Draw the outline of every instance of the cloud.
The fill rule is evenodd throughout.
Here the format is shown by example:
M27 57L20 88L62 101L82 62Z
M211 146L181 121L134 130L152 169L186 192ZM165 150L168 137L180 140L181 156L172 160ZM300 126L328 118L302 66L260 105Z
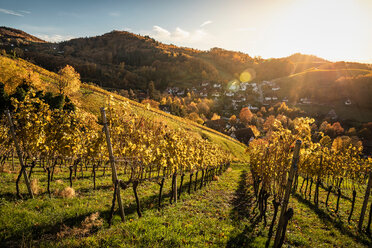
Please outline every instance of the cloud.
M175 39L185 39L189 37L190 35L190 33L186 31L181 29L182 28L177 27L173 35Z
M43 34L39 34L35 36L39 37L38 38L51 42L59 42L72 39L76 37L69 35L60 35L56 34L52 35Z
M204 22L199 26L202 27L203 27L207 25L212 23L212 21L208 20Z
M167 30L159 26L155 26L157 25L153 26L154 35L159 38L169 38L171 35L171 33Z
M0 8L0 12L6 14L17 16L23 17L24 15L20 13L16 12L15 11L6 9Z
M31 14L31 12L29 12L31 11L21 10L19 11L25 14Z
M170 44L170 43L179 45L184 46L188 46L203 45L203 47L210 47L206 46L213 40L213 37L202 29L197 29L190 31L185 30L177 26L174 31L170 31L166 29L159 26L155 25L152 31L148 32L143 32L158 40Z

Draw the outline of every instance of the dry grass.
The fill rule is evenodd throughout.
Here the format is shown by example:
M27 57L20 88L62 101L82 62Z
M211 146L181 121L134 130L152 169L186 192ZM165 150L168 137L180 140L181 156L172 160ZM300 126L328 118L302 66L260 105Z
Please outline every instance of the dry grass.
M31 180L31 183L30 183L33 194L37 195L42 192L41 191L41 189L40 188L38 179L34 178L36 179Z
M63 180L59 179L54 182L57 184L63 184Z
M99 212L96 212L85 218L85 220L81 222L81 226L79 227L75 227L71 228L65 225L64 224L61 230L57 235L58 238L63 238L67 236L83 237L88 235L99 228L103 225L103 221L101 220L99 216Z
M55 193L56 195L61 197L64 198L72 198L76 196L75 190L74 189L70 187L67 187L65 188L61 191L57 189Z
M231 172L232 170L232 168L230 167L225 171L227 172Z

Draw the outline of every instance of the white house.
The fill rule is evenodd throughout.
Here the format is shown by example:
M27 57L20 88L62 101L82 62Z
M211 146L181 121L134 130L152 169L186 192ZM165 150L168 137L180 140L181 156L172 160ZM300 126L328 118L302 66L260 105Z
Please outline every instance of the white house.
M215 88L221 88L221 84L220 83L216 83L212 86Z
M253 107L250 103L248 106L248 109L253 110L258 110L258 107L254 106Z
M234 95L234 93L230 91L229 91L224 94L229 97L235 96Z

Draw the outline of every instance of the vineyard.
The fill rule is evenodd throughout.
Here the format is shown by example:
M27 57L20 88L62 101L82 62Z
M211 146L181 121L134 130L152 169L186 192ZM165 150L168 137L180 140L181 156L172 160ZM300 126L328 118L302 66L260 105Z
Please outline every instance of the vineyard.
M229 137L194 123L133 102L94 86L82 84L79 92L69 96L78 108L54 108L45 99L44 90L53 90L60 77L20 60L15 61L3 57L8 74L20 77L24 70L36 73L45 87L41 90L35 86L27 91L22 100L12 97L10 111L4 111L0 121L0 246L13 247L31 246L94 247L146 246L163 247L201 246L254 247L280 247L284 245L306 247L325 245L331 247L365 247L371 245L370 227L372 220L372 208L370 203L371 173L371 160L363 156L361 142L345 135L334 139L311 129L315 120L308 118L295 118L290 129L277 119L265 127L265 135L252 141L247 147Z
M357 193L362 194L364 198L358 224L358 231L361 232L363 228L363 223L369 198L372 181L371 176L371 159L363 159L361 142L356 142L348 137L338 137L333 141L327 136L322 137L319 142L313 142L311 129L311 125L315 120L307 118L295 118L294 123L294 130L283 129L281 122L277 120L272 124L272 129L264 139L257 139L251 142L248 149L250 157L250 169L252 177L254 192L259 212L258 221L264 220L264 226L266 226L266 213L269 197L272 197L273 215L268 234L267 248L273 233L274 225L280 206L282 206L280 221L284 220L286 226L296 210L292 208L287 209L282 205L287 203L289 198L285 199L285 195L292 194L311 204L318 212L323 207L335 213L340 223L345 222L349 223L349 228L354 213ZM347 220L342 220L339 214L341 197L349 199L350 203ZM323 206L320 206L319 194L321 188L328 193ZM301 141L298 145L302 143L302 147L296 156L292 154L296 140ZM329 200L331 192L337 196L336 206L330 206ZM366 232L370 233L372 214L372 205L371 207ZM346 196L343 192L352 190L352 197ZM293 155L292 169L290 161ZM275 248L278 245L275 239Z

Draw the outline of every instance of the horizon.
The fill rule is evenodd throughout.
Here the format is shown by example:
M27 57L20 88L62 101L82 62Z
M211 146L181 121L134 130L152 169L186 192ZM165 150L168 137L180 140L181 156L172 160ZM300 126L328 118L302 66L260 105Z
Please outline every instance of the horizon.
M338 61L345 61L365 63L372 63L372 35L369 31L368 25L372 24L372 18L369 14L372 10L372 2L365 0L329 0L325 1L317 0L282 0L278 1L266 0L261 1L255 0L250 1L236 0L226 3L220 0L216 1L209 0L201 2L191 1L186 2L174 1L162 1L155 3L147 0L139 1L111 1L107 4L96 1L89 1L54 3L39 1L32 3L21 1L4 3L0 5L0 21L3 26L19 29L44 40L52 42L58 42L75 38L98 36L115 30L126 31L144 36L147 35L165 44L170 44L202 50L208 50L214 47L245 53L253 57L261 57L265 59L286 57L296 53L313 55L333 62Z

